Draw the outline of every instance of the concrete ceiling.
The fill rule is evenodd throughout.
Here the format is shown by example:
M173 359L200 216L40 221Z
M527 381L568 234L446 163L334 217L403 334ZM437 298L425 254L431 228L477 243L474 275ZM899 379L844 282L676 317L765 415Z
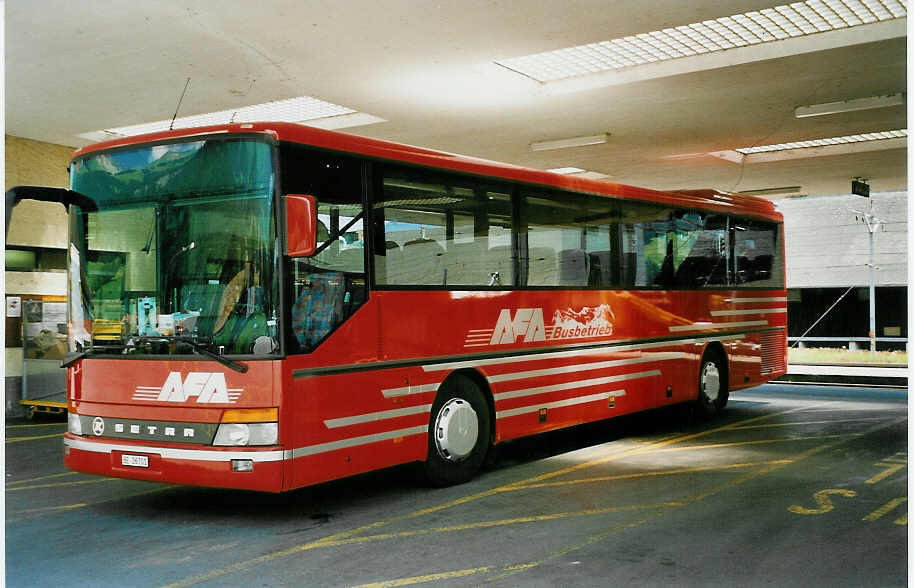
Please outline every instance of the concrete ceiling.
M907 182L904 140L891 148L770 161L731 162L707 154L742 147L907 128L905 106L802 119L793 116L797 106L906 92L906 19L644 66L544 85L495 65L494 61L698 22L786 3L756 0L527 0L384 0L264 0L238 3L219 0L125 2L121 0L37 0L6 2L6 133L76 147L87 143L80 133L171 118L187 77L192 79L180 109L183 116L308 95L384 119L381 123L347 128L348 132L539 168L573 166L610 175L613 181L661 189L711 187L734 192L795 185L808 195L847 193L852 176L868 177L874 191L903 189ZM606 144L550 151L531 151L531 142L610 132Z

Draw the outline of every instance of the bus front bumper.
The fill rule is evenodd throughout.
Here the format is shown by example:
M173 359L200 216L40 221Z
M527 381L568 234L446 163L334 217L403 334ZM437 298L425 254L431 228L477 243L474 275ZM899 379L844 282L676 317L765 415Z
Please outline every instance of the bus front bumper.
M277 447L243 449L239 448L189 448L124 442L117 440L96 440L65 433L63 442L65 467L83 473L165 483L276 492L283 491L283 469L289 453Z

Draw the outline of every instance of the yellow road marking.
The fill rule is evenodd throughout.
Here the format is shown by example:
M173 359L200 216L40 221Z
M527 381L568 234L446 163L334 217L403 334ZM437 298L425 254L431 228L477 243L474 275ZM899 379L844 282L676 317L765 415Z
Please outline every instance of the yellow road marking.
M312 547L333 547L374 542L398 538L406 538L425 535L463 531L479 529L573 518L603 515L618 512L626 512L642 510L667 509L682 506L681 502L672 501L667 502L639 505L628 505L549 514L479 522L397 532L372 535L361 535L330 541L320 541Z
M893 522L895 523L893 524L902 526L907 525L908 519L908 515L907 513Z
M536 489L550 487L557 487L581 484L662 476L717 471L732 469L740 469L764 465L781 464L789 463L789 460L772 460L768 461L753 462L689 468L648 472L641 472L608 476L594 477L565 481L549 482L519 486L515 487L516 490Z
M352 588L385 588L410 585L464 577L487 572L499 566L484 566L481 567L424 575L372 583L356 585ZM506 571L519 571L533 567L535 567L536 563L528 563L526 564L516 564L499 568Z
M117 481L117 478L98 478L94 479L82 480L77 481L43 484L24 486L19 486L11 488L6 488L6 492L37 489L54 487L69 486L92 484L106 482Z
M44 439L54 437L62 437L64 432L37 436L22 437L6 438L6 444L33 440Z
M735 427L731 427L731 430L747 430L765 428L787 427L794 426L822 424L827 424L870 421L883 421L890 420L885 417L870 417L866 418L844 419L813 421L790 422Z
M63 422L56 423L37 423L31 424L9 425L4 426L7 429L12 429L30 427L60 426L66 428L67 423Z
M42 476L34 478L6 482L7 487L20 484L29 483L35 482L48 479L61 477L64 476L75 475L78 473L71 471L54 474Z
M487 566L483 567L453 571L414 577L359 585L353 588L386 588L409 585L464 577L488 571L492 568Z
M26 514L46 512L75 509L88 506L88 503L79 503L52 507L44 507L17 511L12 514ZM13 521L7 520L8 523Z
M829 496L832 495L839 495L849 498L853 498L857 496L857 492L852 490L844 489L824 489L813 494L813 498L819 507L811 509L798 505L791 505L787 510L795 514L802 515L819 515L827 513L834 509L834 505Z
M330 546L341 540L375 529L440 511L484 498L513 490L517 487L549 479L628 456L648 452L656 448L713 434L733 427L761 421L823 405L824 402L792 408L787 410L751 418L724 426L675 437L618 452L593 460L484 491L434 506L422 509L345 531L317 540L219 568L166 585L161 588L181 588L208 581L278 559L321 547Z
M30 518L26 516L21 516L14 518L9 518L9 515L21 515L38 514L54 512L62 510L71 510L137 497L174 488L168 485L167 487L156 488L127 495L114 497L109 499L94 502L73 504L24 510L19 511L7 512L6 524L18 522Z
M875 484L881 481L902 469L904 469L907 464L899 464L888 467L883 471L866 480L865 483L868 484Z
M872 522L877 520L900 505L907 501L907 497L899 497L901 498L896 498L890 501L875 511L865 516L862 520Z
M811 436L771 439L745 441L713 444L686 446L670 448L665 448L652 451L649 453L654 453L695 450L712 449L741 446L778 443L800 441L839 438L857 437L862 434L856 433L848 433L850 434L834 435Z

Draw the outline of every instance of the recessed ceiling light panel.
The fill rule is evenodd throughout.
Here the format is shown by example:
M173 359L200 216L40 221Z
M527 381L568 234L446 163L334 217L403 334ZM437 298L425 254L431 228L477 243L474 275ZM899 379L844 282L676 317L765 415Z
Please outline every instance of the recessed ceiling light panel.
M531 143L530 146L533 151L541 151L568 148L602 144L608 142L609 133L603 133L603 134L584 136L573 137L564 139L541 141Z
M308 96L292 98L197 115L182 117L173 120L165 120L111 128L84 134L84 138L95 139L101 136L130 136L169 130L214 125L265 121L286 122L306 122L358 114L356 110ZM382 120L375 117L369 117L371 122L378 122ZM363 121L347 125L362 124L369 124Z
M907 137L907 130L893 130L881 132L859 134L837 137L759 146L738 148L734 151L744 155L817 147L874 141Z
M890 95L878 96L797 107L795 111L796 118L802 118L835 114L896 106L903 106L905 103L905 94L901 93Z
M759 11L754 11L611 40L496 61L496 64L544 83L579 76L769 42L906 17L906 5L898 0L806 0Z

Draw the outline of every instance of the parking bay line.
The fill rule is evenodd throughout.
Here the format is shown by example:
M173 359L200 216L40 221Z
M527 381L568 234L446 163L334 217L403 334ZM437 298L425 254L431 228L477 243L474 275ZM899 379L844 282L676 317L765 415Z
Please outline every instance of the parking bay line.
M58 426L66 428L67 424L68 423L58 422L56 423L35 423L31 424L9 425L5 425L5 430L30 427L37 427Z
M825 405L827 403L813 403L774 413L758 416L715 428L665 439L652 444L646 444L552 472L466 496L444 503L348 530L313 541L219 568L165 585L161 588L180 588L208 581L306 551L329 546L338 541L378 528L433 513L512 490L517 486L549 479L631 455L646 453L656 448L709 435L727 430L731 427L758 422L784 415Z
M109 499L94 502L84 503L79 503L50 507L44 507L11 512L7 510L6 524L23 521L30 517L25 516L21 516L17 518L9 518L9 515L25 515L36 514L40 516L46 513L52 513L65 510L71 510L128 499L153 493L162 491L175 489L174 485L164 487L151 489L127 495L113 497Z
M45 435L22 437L7 438L6 441L7 444L20 442L27 441L43 439L55 437L62 437L64 433L63 432L57 433Z
M6 487L9 488L10 486L28 483L31 483L48 479L61 477L66 476L77 475L77 472L71 471L64 472L41 476L38 477L20 480L8 481L6 483Z
M116 481L120 481L120 478L96 478L90 479L55 483L41 484L25 486L8 487L4 490L7 492L38 489L54 487L71 486L91 484Z

